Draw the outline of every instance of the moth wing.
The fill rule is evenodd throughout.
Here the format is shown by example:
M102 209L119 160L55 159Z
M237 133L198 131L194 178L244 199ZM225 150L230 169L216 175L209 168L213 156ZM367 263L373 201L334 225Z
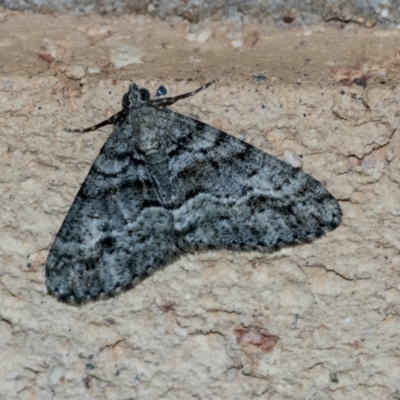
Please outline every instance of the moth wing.
M146 173L146 166L140 162L140 158L128 145L122 134L120 129L116 127L94 163L76 197L58 233L49 253L46 266L46 283L48 292L62 301L78 303L112 295L120 288L126 288L151 269L163 265L177 255L178 251L173 240L173 215L161 205L154 188Z
M272 251L284 246L310 241L337 227L341 221L342 215L340 207L332 195L317 181L307 174L268 154L234 137L198 121L174 113L176 125L181 129L167 129L169 148L169 167L172 181L180 185L181 205L173 210L175 232L179 248L187 251L202 249L224 248L228 249Z

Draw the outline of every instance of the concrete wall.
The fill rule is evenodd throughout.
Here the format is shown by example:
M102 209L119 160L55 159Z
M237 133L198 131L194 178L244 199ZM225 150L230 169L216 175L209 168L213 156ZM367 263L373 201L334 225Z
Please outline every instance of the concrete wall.
M1 5L7 8L20 11L27 10L42 13L58 13L63 14L71 12L78 14L94 14L109 15L138 14L147 15L163 19L178 16L192 23L196 23L206 20L225 20L247 22L256 22L271 25L280 25L287 24L300 25L304 24L309 25L321 21L336 20L344 22L354 22L369 27L377 23L394 27L400 23L400 11L398 0L273 0L148 0L104 0L100 1L86 0L2 0Z
M195 30L184 20L157 22L145 16L85 16L25 15L5 10L0 15L0 339L0 399L394 399L400 397L400 277L399 258L400 135L397 129L400 116L399 60L400 31L330 23L307 27L263 27L259 25L212 22ZM339 229L312 243L271 254L218 252L188 254L116 298L77 307L61 304L45 292L44 263L52 241L92 163L112 129L76 135L62 131L65 126L89 126L119 111L121 98L131 79L154 93L162 83L173 96L193 89L215 77L220 80L207 90L174 106L177 110L237 136L278 157L302 164L302 169L324 183L341 204L345 217Z

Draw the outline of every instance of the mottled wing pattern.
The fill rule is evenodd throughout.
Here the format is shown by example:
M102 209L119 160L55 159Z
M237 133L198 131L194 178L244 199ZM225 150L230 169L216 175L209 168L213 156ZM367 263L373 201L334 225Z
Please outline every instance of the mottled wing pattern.
M317 181L307 174L244 142L201 122L174 113L175 120L172 126L180 126L179 131L171 127L165 131L168 143L170 180L179 184L181 193L181 204L173 210L175 234L180 248L185 251L191 250L220 248L246 250L274 251L286 245L308 242L335 228L340 224L342 215L339 205L329 192ZM174 120L169 115L170 111L165 110L166 121Z
M80 303L101 297L107 297L114 294L118 288L125 288L150 270L158 267L173 259L178 253L173 235L173 214L160 204L152 183L148 176L146 166L139 154L129 144L126 135L132 136L132 132L117 126L101 151L76 197L50 250L46 267L46 280L48 292L62 301Z
M221 249L273 251L287 245L308 242L337 227L341 221L342 214L338 203L320 183L308 175L238 139L198 121L188 118L162 107L194 94L208 86L211 82L193 92L172 98L151 101L149 92L132 84L123 99L123 110L106 121L86 129L66 129L70 132L87 132L112 123L115 128L93 165L74 202L50 250L46 266L46 282L49 293L64 301L79 303L115 294L120 289L126 288L153 269L167 264L183 252L206 249Z

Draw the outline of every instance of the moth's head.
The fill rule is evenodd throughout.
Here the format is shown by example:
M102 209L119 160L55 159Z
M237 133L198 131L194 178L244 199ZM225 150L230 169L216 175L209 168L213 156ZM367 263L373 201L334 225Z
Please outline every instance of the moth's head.
M150 93L147 89L139 88L136 84L132 83L129 88L128 92L124 94L122 101L122 105L124 109L128 109L137 108L141 107L144 104L148 104L150 100Z

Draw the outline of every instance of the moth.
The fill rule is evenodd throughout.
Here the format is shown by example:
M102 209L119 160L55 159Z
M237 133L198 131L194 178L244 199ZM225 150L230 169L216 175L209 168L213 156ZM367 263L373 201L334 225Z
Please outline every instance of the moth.
M50 249L46 265L46 284L49 293L61 301L79 304L92 300L109 297L133 285L153 270L167 265L184 253L212 249L272 252L286 246L309 242L336 228L342 220L342 212L335 198L316 180L307 174L241 140L199 121L173 111L167 107L182 99L187 98L212 85L212 81L192 92L177 96L151 99L149 91L132 83L122 100L122 110L107 120L86 129L65 129L69 132L90 132L109 124L114 125L114 129L91 168L70 209Z

